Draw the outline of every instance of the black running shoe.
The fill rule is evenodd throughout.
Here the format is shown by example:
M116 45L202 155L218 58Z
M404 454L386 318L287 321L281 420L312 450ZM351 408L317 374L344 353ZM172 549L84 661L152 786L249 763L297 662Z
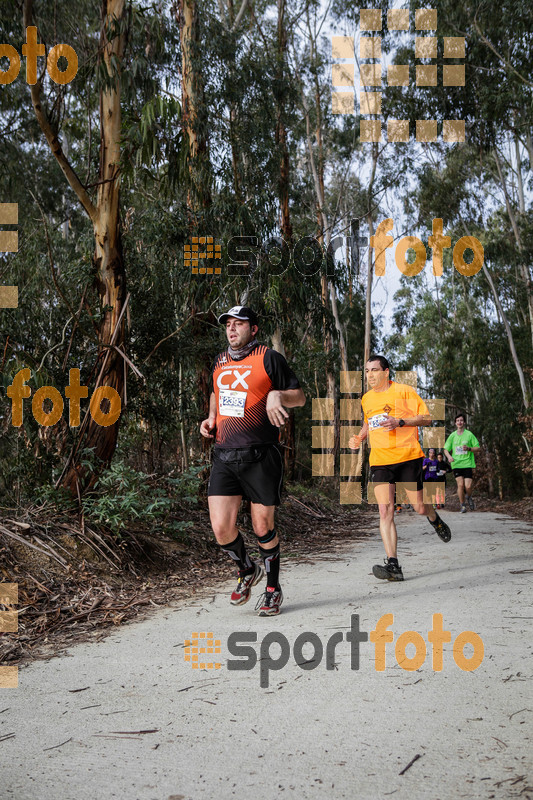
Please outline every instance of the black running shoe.
M373 575L377 578L392 581L403 581L404 579L403 573L401 568L398 564L391 563L389 559L384 559L384 565L373 565Z
M467 502L469 507L471 511L474 511L475 509L475 505L473 500L472 497L467 495Z
M435 530L440 539L444 542L449 542L451 538L451 531L448 525L437 515L436 519L434 521L428 520Z

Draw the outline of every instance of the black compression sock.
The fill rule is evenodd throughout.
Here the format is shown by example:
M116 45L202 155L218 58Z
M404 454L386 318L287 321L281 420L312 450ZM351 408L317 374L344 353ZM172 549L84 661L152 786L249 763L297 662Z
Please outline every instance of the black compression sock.
M223 552L227 553L236 563L240 571L246 574L250 573L254 570L254 566L247 552L244 540L240 532L233 542L226 544L220 546Z
M280 546L279 543L273 548L269 549L264 548L259 545L259 550L264 560L266 575L266 582L267 588L279 589L280 555Z

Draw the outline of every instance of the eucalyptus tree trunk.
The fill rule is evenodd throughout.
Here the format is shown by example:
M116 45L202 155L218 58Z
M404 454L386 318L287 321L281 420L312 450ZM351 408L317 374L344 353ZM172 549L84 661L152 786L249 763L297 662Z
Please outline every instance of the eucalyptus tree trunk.
M371 332L371 309L373 274L373 248L368 246L367 269L366 297L365 302L365 321L364 344L363 367L363 385L365 375L364 371L370 354ZM368 189L368 204L367 220L369 228L369 242L374 233L372 209L373 191L378 158L378 143L372 143L372 166Z
M106 308L99 330L99 358L103 357L110 345L123 346L125 335L124 303L126 298L126 279L120 230L119 184L120 180L121 98L120 75L116 75L112 86L102 91L100 97L100 166L96 202L96 218L93 223L95 242L94 264L96 271L96 280L102 308ZM121 64L126 36L124 15L125 7L124 0L103 0L103 19L100 42L103 59L109 75L113 75L113 63ZM91 416L88 423L84 448L94 447L94 454L107 464L115 453L118 437L118 422L111 426L103 428L95 423ZM107 363L99 384L113 387L123 399L124 391L125 363L117 351L108 349ZM79 466L74 463L64 477L63 485L72 489ZM121 32L109 39L107 37L116 25Z
M310 114L305 91L299 75L302 103L306 125L306 141L316 200L318 236L320 243L328 248L331 240L331 226L327 216L325 204L325 183L324 179L325 155L323 140L323 128L322 95L317 68L312 70L314 75L314 92L316 120L315 128L316 148L316 159L313 151ZM327 275L323 274L321 278L321 297L324 310L328 305L328 295L338 337L341 365L341 369L348 370L347 356L344 335L338 311L336 289L334 283L328 279ZM317 50L316 33L312 29L310 17L310 4L307 2L306 11L307 31L309 36L310 56L310 61L313 66L317 58ZM335 374L329 366L326 371L327 387L327 397L335 398ZM324 348L326 353L331 352L333 345L332 338L327 328L326 319L324 313Z
M499 180L504 196L507 214L510 221L519 255L519 268L520 276L524 288L529 317L530 339L533 348L533 284L531 278L530 268L526 262L527 257L521 235L517 217L510 198L506 180L502 167L501 161L497 149L495 149L494 156ZM519 152L519 147L517 142L516 148L517 152L517 169L519 192L519 215L525 214L525 205L523 191L523 178L522 180Z
M178 0L174 10L179 25L181 52L182 117L182 128L188 144L187 164L188 168L187 193L187 206L189 221L189 236L207 236L205 213L212 202L210 183L211 172L208 151L204 82L201 68L199 10L196 0ZM196 363L196 383L202 416L207 417L209 410L209 369L205 360ZM205 453L210 449L210 443L202 438L202 447ZM193 336L199 322L193 318L191 330ZM195 318L197 309L193 306L190 314Z
M100 52L109 77L109 84L100 91L100 161L96 199L92 200L86 188L81 182L62 148L57 131L53 128L41 98L42 86L40 80L31 86L31 97L36 118L52 152L81 205L91 220L95 242L93 258L96 284L103 312L98 331L98 361L94 371L98 374L97 386L107 386L116 390L123 400L124 392L125 362L116 348L122 348L125 336L124 316L126 293L126 280L120 232L119 207L119 178L121 119L121 63L126 37L124 0L103 0L101 13ZM77 443L69 458L58 483L76 495L85 487L95 482L99 463L108 464L115 452L118 436L119 420L108 427L99 426L87 412L80 429ZM24 0L24 28L33 24L33 0ZM81 466L81 451L92 447L94 462L92 470Z
M277 0L277 62L276 75L278 91L275 137L276 148L279 160L278 195L280 210L280 227L282 237L292 251L293 244L293 233L290 215L289 199L290 179L290 165L285 122L285 92L284 88L287 45L287 35L285 21L286 0ZM288 409L289 415L284 427L284 462L286 475L289 479L293 478L296 458L295 445L295 430L294 409ZM272 348L286 357L281 328L278 325L272 337Z
M489 270L485 264L483 264L483 272L488 282L493 295L494 301L504 325L512 360L518 376L524 405L527 412L531 403L530 393L527 386L523 370L519 361L511 328L504 309L501 303L500 298L493 281ZM527 449L530 450L526 439L525 440Z
M189 213L191 217L191 228L195 226L199 210L211 205L211 195L209 181L210 174L206 130L202 122L205 113L204 82L200 67L200 38L197 0L178 0L176 14L178 20L180 35L182 70L182 126L188 142L189 148L187 161L189 174L187 197Z

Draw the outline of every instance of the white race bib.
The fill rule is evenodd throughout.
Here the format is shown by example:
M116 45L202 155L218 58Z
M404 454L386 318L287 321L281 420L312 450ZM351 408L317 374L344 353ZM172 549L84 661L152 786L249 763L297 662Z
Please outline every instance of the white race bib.
M466 449L466 447L462 445L455 447L455 451L456 455L462 455L468 452Z
M388 419L388 414L379 414L369 418L368 422L370 430L372 430L376 428L381 427L381 423Z
M238 417L243 417L244 415L247 392L237 391L225 389L219 389L219 413L221 416Z

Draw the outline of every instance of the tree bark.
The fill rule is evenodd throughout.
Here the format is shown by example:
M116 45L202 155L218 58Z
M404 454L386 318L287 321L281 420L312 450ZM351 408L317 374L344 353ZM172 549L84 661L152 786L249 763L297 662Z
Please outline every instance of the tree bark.
M509 323L493 281L490 272L485 264L483 264L483 271L493 294L494 300L504 324L513 363L517 372L520 384L525 409L528 410L530 403L530 395L526 385L524 373L519 361L512 332Z
M369 245L368 249L367 272L367 284L365 308L365 327L364 344L363 367L363 389L364 387L365 367L370 354L371 330L371 304L372 294L373 268L372 249ZM372 210L372 198L373 188L377 165L378 155L378 146L375 142L372 146L372 166L368 189L369 207L368 205L367 219L369 227L369 239L374 234Z
M196 0L178 0L176 13L180 31L182 67L182 125L189 144L188 161L189 178L188 191L188 206L191 217L191 228L195 228L197 212L211 204L211 194L209 184L210 173L207 152L207 139L202 117L205 112L204 87L203 78L198 66L200 38Z
M290 192L290 165L285 122L285 66L286 60L287 38L285 23L285 0L277 0L277 51L276 82L277 86L276 101L277 106L275 136L275 144L279 160L278 197L280 208L280 227L282 238L292 251L293 237L293 232L290 214L289 196ZM292 479L294 475L296 457L295 444L295 422L293 409L288 409L289 416L284 426L283 434L284 440L284 465L287 478ZM272 336L272 348L286 357L281 328L277 326Z
M93 260L96 284L102 308L106 309L99 327L98 362L94 371L99 372L98 385L112 387L123 397L125 366L121 356L110 346L123 348L125 327L123 310L126 293L125 272L120 234L119 215L119 179L121 116L120 68L126 36L124 25L124 0L103 0L100 51L112 83L100 93L100 163L96 203L93 202L62 149L57 133L52 127L41 101L41 81L31 87L32 102L37 120L59 165L82 206L92 222L95 241ZM57 484L69 489L74 495L95 482L99 467L109 463L116 449L119 421L108 427L100 426L87 414L78 441ZM78 454L89 447L93 449L94 468L90 471L80 465ZM32 0L24 0L24 27L31 25L33 13Z
M276 79L277 85L277 95L276 99L277 107L275 138L275 142L279 160L278 197L280 205L280 225L282 237L292 250L293 231L290 215L289 199L290 179L290 168L285 121L285 67L287 43L287 36L284 19L285 11L285 0L278 0L277 37L278 38Z
M180 431L182 451L182 470L188 469L189 464L188 459L186 435L185 431L184 420L183 386L182 362L180 358L179 367L178 382L180 417Z
M517 248L519 252L519 268L525 291L529 317L529 322L531 342L533 347L533 287L529 268L525 261L525 254L516 215L512 206L505 178L497 149L495 149L494 154L498 175L504 196L507 212L513 231ZM516 169L520 170L519 162Z
M207 128L204 89L204 80L200 66L201 60L199 13L196 0L177 0L174 10L180 31L182 99L182 128L189 145L187 157L188 174L187 197L189 236L208 235L209 231L205 229L205 212L212 203L210 184L211 172L208 151ZM196 380L203 418L208 416L210 389L209 391L210 371L204 359L195 363ZM202 449L205 455L211 450L211 443L202 437ZM193 318L191 333L194 334L197 323L195 319L196 309L190 310ZM219 11L224 14L222 2Z
M120 65L125 43L125 30L121 31L110 39L109 34L124 21L124 0L103 0L102 9L103 19L100 42L104 62L108 73L112 78L112 86L102 91L100 97L100 165L96 204L97 214L93 226L95 238L95 250L93 261L96 272L96 280L101 306L106 309L99 329L99 360L104 358L112 341L121 348L125 337L125 320L122 313L126 292L126 280L120 231L119 208L119 180L121 120L121 104L120 74L113 75L113 63ZM109 464L116 448L118 437L119 421L108 427L101 427L90 416L83 444L84 449L94 448L94 454L98 462ZM100 380L100 386L109 386L116 390L123 400L125 365L120 355L113 349L107 359L107 364ZM75 493L77 482L86 483L81 467L74 458L61 484ZM87 484L92 485L97 477L93 472ZM120 323L118 336L115 331Z

